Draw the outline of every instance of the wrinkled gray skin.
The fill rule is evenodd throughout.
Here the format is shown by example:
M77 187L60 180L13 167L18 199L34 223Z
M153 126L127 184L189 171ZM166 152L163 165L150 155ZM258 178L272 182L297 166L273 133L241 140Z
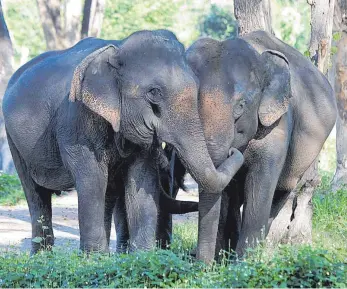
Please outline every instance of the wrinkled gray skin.
M241 257L245 252L246 248L255 246L267 233L272 221L281 209L289 194L295 187L305 171L316 158L334 125L336 117L336 106L333 91L324 75L307 59L296 50L266 32L258 31L246 35L241 39L218 41L206 38L198 40L186 51L187 59L200 81L198 104L208 149L215 166L220 164L227 158L229 147L235 147L243 153L245 160L244 164L223 193L221 212L214 210L215 219L219 219L217 243L215 234L210 234L208 239L204 239L206 246L198 248L197 254L209 262L220 249L234 249ZM200 227L199 236L211 231L211 226ZM239 208L243 203L242 222ZM213 196L219 196L223 191L218 191ZM199 210L205 205L199 202Z
M122 41L117 41L88 38L65 50L44 53L21 67L10 80L3 102L3 110L7 134L15 165L23 186L31 215L33 237L42 236L42 226L36 221L43 215L46 242L53 245L52 214L51 197L53 193L76 188L78 195L78 207L81 249L88 251L107 251L112 212L115 203L124 203L119 213L127 216L131 250L152 248L155 244L158 204L157 158L159 143L164 141L173 146L187 169L201 186L207 190L221 191L229 183L235 171L234 159L230 156L217 170L209 156L197 109L197 79L185 60L183 47L171 32L163 30L137 32ZM32 242L32 254L42 245Z

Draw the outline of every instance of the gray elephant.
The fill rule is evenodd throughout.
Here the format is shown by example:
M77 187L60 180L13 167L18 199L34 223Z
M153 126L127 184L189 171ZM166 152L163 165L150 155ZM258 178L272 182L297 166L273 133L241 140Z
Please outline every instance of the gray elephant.
M196 41L186 52L188 62L200 81L198 105L208 149L215 166L221 165L227 157L230 146L236 148L243 153L245 160L244 164L224 191L221 204L222 191L211 191L209 195L199 200L199 211L214 216L212 223L200 222L197 256L207 262L211 261L220 249L234 249L241 257L247 248L255 246L267 233L272 221L281 209L289 194L295 187L305 172L316 158L334 125L336 117L336 104L331 86L322 73L306 58L296 50L267 32L258 31L249 34L240 39L220 41L207 38ZM241 220L240 206L244 206Z
M209 156L197 108L197 79L185 59L183 47L171 32L164 30L136 32L122 41L117 41L88 38L65 50L47 52L35 58L17 70L9 82L3 102L3 110L7 135L13 159L24 189L31 216L33 237L39 236L46 238L46 243L53 244L52 215L51 197L53 193L76 188L78 195L78 208L81 250L90 251L108 251L108 236L114 204L119 198L126 206L121 208L127 217L130 242L130 249L148 249L154 247L158 209L157 150L162 140L174 147L186 168L204 189L210 191L221 191L229 182L240 165L237 158L231 156L217 170ZM46 228L44 237L41 226L37 221L42 215ZM42 245L32 242L32 253L36 252Z

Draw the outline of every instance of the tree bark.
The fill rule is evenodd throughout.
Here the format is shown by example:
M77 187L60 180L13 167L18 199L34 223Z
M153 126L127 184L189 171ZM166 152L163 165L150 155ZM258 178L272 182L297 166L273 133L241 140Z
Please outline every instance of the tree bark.
M65 49L73 45L80 40L80 25L82 9L82 5L81 0L36 0L45 37L47 50L54 50Z
M100 35L103 21L105 6L105 0L86 0L85 3L83 11L83 17L81 33L81 37L82 39L89 36L95 37L99 37Z
M89 29L89 36L98 37L100 36L103 20L104 16L105 4L105 0L94 0L93 2L90 22Z
M65 42L66 40L65 46L69 47L73 45L80 40L80 34L78 33L80 30L81 24L82 2L81 0L66 0L65 3L65 10L64 8L65 14L64 20L65 34Z
M91 10L92 4L92 0L85 0L85 2L83 10L83 16L81 32L81 37L82 39L88 37L90 21Z
M307 0L308 4L311 5L311 37L309 49L311 59L312 59L319 70L325 74L327 73L329 62L332 34L333 23L334 7L335 0Z
M11 76L13 72L13 51L11 39L9 33L4 17L1 0L0 1L0 170L1 170L7 173L14 173L15 170L10 151L8 146L3 117L2 110L2 99L6 89L8 81Z
M337 52L334 56L334 62L332 74L333 76L331 82L334 86L338 109L338 113L336 127L336 140L337 164L335 174L332 183L334 191L347 184L347 21L346 17L347 9L347 4L345 0L336 0L334 18L334 24L333 31L340 34L340 40L336 43L337 47Z
M234 13L236 18L238 22L238 29L239 35L245 34L255 30L262 30L267 31L273 34L271 16L271 9L270 0L234 0Z
M44 33L46 44L48 50L60 49L64 49L66 46L64 42L64 34L62 25L61 12L62 0L36 0Z

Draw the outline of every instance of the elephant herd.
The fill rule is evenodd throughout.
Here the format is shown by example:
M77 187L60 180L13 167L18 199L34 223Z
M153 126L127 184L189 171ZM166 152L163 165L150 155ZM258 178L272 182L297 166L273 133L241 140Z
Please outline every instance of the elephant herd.
M199 39L186 50L173 33L166 30L138 31L121 41L86 38L69 49L43 53L19 68L10 79L3 101L3 110L8 141L16 168L23 187L30 211L33 237L44 236L46 244L54 245L54 238L52 224L52 194L75 189L78 195L78 213L80 233L80 249L87 251L108 251L112 217L114 213L117 236L117 251L149 250L156 246L156 241L170 242L171 230L171 214L199 211L197 258L210 263L220 250L234 250L241 256L268 232L271 223L304 173L316 158L335 123L336 107L333 91L324 75L303 55L267 32L257 31L239 38L220 41L209 38ZM186 172L190 173L199 185L199 203L176 201L175 197ZM32 253L37 252L43 245L32 241ZM48 229L42 232L40 217Z

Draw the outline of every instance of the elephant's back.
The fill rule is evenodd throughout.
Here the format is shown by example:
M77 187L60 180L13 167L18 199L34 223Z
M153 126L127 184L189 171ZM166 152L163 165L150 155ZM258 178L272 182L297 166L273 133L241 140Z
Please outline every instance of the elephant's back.
M18 69L10 81L3 100L3 110L6 128L17 148L25 159L29 159L35 147L39 147L42 140L52 140L54 132L54 122L57 116L59 109L64 106L64 102L67 102L70 89L72 76L75 68L86 56L95 50L106 45L107 41L100 39L88 38L81 41L74 46L66 50L46 52L40 55Z
M336 117L336 104L334 94L332 88L327 79L311 62L311 61L294 48L286 44L269 33L262 31L254 31L243 38L260 53L268 49L276 50L284 54L288 60L291 74L291 92L292 96L290 99L291 106L293 130L290 141L286 161L278 185L278 189L293 189L300 178L317 156L335 123Z
M301 130L307 130L307 133L316 133L324 135L330 132L335 122L336 104L333 90L328 80L308 58L303 55L297 50L269 33L264 31L256 31L248 34L243 37L252 47L260 53L269 49L279 51L285 55L289 62L291 77L291 102L297 122L301 125Z

